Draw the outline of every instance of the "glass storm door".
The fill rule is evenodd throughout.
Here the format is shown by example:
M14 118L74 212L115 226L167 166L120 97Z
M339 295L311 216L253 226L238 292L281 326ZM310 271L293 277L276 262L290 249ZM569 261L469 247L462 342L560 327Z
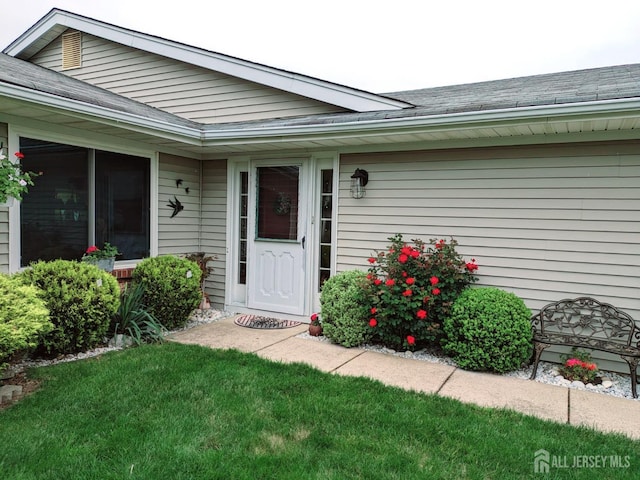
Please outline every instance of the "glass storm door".
M301 203L301 165L289 165L285 166L258 166L255 171L255 214L254 225L255 231L252 236L250 262L248 266L249 276L248 302L250 308L300 315L303 313L305 284L304 265L304 253L305 239L303 215L304 207Z

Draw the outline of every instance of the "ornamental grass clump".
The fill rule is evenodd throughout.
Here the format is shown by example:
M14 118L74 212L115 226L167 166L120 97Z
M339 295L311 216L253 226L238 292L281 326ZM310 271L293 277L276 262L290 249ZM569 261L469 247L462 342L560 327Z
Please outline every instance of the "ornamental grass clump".
M442 342L443 349L463 369L503 373L520 368L529 361L532 353L532 330L530 320L531 313L522 300L514 294L493 287L469 288L463 292L453 304L450 316L444 320L444 330L445 336Z
M453 238L448 243L443 239L431 239L429 245L416 238L412 245L405 242L400 234L388 239L392 242L387 251L377 252L375 256L369 258L370 267L368 273L366 290L369 309L369 327L376 342L397 350L404 349L414 350L436 342L442 334L441 325L453 302L467 286L477 280L474 274L478 267L474 259L467 263L456 251L457 243Z
M591 360L591 356L588 352L573 348L570 354L562 356L563 364L559 369L559 373L566 379L572 381L580 381L585 384L592 383L596 380L598 373L597 365Z

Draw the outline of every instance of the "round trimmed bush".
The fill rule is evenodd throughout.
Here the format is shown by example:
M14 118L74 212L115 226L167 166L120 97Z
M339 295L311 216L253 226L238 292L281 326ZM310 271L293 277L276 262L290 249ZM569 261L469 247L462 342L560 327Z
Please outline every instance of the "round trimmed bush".
M522 300L514 294L493 287L469 288L457 298L452 307L450 315L444 322L443 350L452 357L461 368L482 371L492 371L501 373L518 369L530 359L532 351L532 329L530 321L531 313Z
M352 347L360 345L368 341L371 337L370 328L367 323L368 308L364 285L366 278L366 273L359 270L352 270L339 273L326 280L323 285L320 299L323 334L333 341L346 347Z
M120 292L116 279L110 274L90 264L74 261L56 260L47 262L41 261L34 263L26 270L17 275L23 283L33 285L42 291L42 296L50 313L50 318L54 328L42 338L38 352L52 355L82 352L94 348L103 342L113 316L118 309Z
M149 313L155 317L164 327L170 330L184 326L187 322L192 311L198 307L202 298L202 293L200 288L201 270L196 262L170 255L148 258L138 264L132 274L132 281L134 285L141 284L144 290L143 303Z
M38 289L30 285L24 285L18 281L6 275L0 274L0 370L11 356L18 352L27 351L36 347L38 343L39 336L45 334L54 327L49 320L49 313L44 301L40 298Z

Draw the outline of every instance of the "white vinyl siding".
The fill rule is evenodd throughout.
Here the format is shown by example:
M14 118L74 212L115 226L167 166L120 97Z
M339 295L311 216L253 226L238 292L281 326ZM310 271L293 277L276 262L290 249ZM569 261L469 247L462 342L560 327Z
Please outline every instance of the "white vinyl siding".
M212 304L215 308L223 308L225 296L226 253L227 177L227 160L218 161L203 161L203 168L202 222L202 231L201 238L202 250L206 251L208 255L214 255L218 258L210 264L214 267L213 273L209 278L206 285Z
M0 207L0 273L9 273L9 210L7 207ZM4 153L8 157L12 154L8 150L8 129L7 124L0 123L0 141L3 145L3 149L1 153Z
M495 286L514 292L534 311L547 303L569 297L591 296L619 307L640 320L640 142L613 144L555 145L525 148L469 149L424 152L347 155L341 157L338 248L338 270L367 267L366 258L375 250L385 249L391 236L401 232L406 240L454 237L460 243L459 250L466 258L475 257L479 265L480 284ZM365 199L355 200L349 197L349 178L357 166L370 172Z
M184 254L198 252L200 247L199 239L200 231L200 161L165 154L161 154L159 163L158 208L158 251L159 255L168 254ZM168 205L170 200L173 201L175 196L185 208L172 219L171 215L174 210ZM182 178L182 184L178 187L175 182ZM189 194L184 190L189 187Z
M8 208L0 207L0 273L9 273L9 219Z
M83 33L82 67L63 72L76 78L124 96L192 120L204 123L219 123L266 119L337 112L343 109L310 99L178 61L115 43ZM61 38L58 38L32 58L32 62L52 70L61 71Z

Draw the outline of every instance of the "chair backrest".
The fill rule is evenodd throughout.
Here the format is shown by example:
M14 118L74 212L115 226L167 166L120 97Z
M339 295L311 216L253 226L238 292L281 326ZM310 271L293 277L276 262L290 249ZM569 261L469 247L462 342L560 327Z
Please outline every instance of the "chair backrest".
M609 304L600 302L590 297L581 297L574 299L566 299L546 305L537 314L532 317L532 324L535 332L542 334L550 334L559 333L568 334L578 337L586 337L626 344L628 346L640 347L640 330L631 316L615 307Z

